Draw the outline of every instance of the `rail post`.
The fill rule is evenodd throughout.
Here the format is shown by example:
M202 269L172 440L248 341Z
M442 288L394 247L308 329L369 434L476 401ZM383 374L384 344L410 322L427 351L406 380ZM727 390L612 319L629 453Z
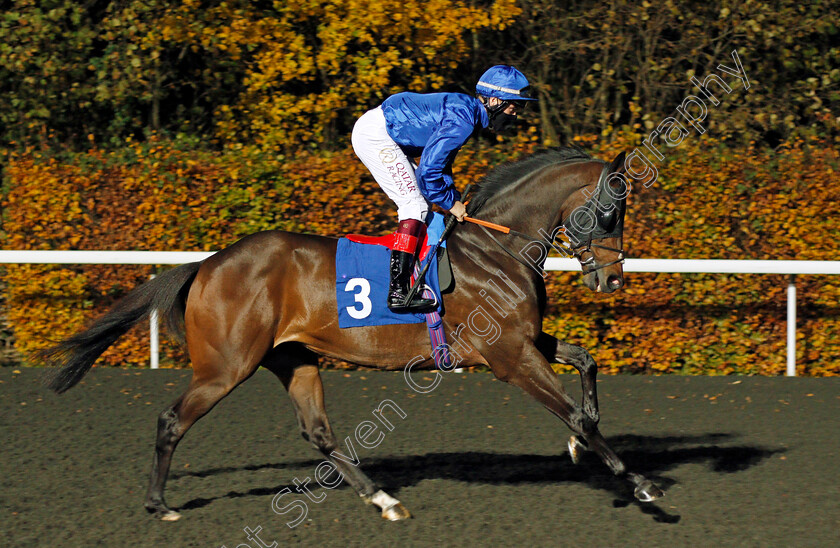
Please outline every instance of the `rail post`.
M787 376L796 376L796 294L795 275L790 273L787 291L787 368L786 372Z
M159 346L158 313L156 309L153 309L150 314L150 369L159 369ZM154 279L156 275L152 274L149 279Z

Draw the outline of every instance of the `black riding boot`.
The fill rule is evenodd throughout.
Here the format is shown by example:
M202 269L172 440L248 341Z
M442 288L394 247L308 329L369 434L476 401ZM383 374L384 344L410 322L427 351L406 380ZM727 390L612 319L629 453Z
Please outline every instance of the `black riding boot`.
M402 306L410 290L411 284L411 274L414 268L415 258L414 254L392 249L390 261L390 281L388 299L388 306L391 311L398 312L413 312L424 313L433 311L436 307L434 300L420 297L422 291L418 291L408 306Z

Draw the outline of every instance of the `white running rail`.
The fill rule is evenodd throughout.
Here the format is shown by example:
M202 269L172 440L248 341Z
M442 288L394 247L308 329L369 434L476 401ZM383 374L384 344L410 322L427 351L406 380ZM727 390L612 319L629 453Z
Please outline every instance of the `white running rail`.
M753 260L673 259L625 259L624 272L669 273L750 274L772 274L789 276L787 291L787 360L786 375L796 376L795 358L796 352L796 296L795 275L840 275L840 261ZM23 264L136 264L173 265L204 260L213 253L209 252L99 251L16 251L0 250L0 263ZM545 271L581 271L580 266L576 259L551 257L546 260ZM151 333L151 367L156 369L158 365L158 335L157 314L152 314L150 323Z
M669 273L750 274L767 274L788 275L787 300L787 345L786 376L796 376L796 296L795 275L840 275L840 261L756 260L675 259L625 259L624 272ZM548 258L544 269L568 271L581 270L577 260L572 258Z

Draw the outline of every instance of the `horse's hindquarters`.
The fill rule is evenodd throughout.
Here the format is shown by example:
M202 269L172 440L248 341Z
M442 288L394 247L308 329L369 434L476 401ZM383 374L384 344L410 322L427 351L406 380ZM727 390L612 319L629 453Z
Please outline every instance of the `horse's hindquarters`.
M234 363L245 369L234 376L247 375L270 349L289 342L299 342L315 353L363 365L391 369L403 368L419 356L430 357L431 351L427 329L424 323L361 327L341 329L338 324L335 259L337 239L277 231L255 234L212 256L202 265L189 295L185 320L189 350L194 367L211 367L211 362L222 360L216 367L229 367Z

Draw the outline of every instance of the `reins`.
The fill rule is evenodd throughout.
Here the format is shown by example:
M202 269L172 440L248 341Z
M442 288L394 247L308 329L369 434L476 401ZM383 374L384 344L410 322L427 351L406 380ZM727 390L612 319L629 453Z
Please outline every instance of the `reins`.
M561 248L556 247L557 241L556 235L550 242L533 238L532 236L498 224L466 216L464 220L480 226L485 233L511 257L526 266L533 268L533 265L527 263L512 252L487 229L492 229L507 234L513 235L527 240L531 243L536 243L544 247L550 247L572 256L580 262L584 275L624 261L624 254L623 250L597 244L593 244L590 239L583 250L576 251L562 241L559 242ZM618 257L616 260L587 269L595 260L592 248L597 248L618 253ZM591 254L587 259L582 258L585 253Z
M504 234L512 235L529 240L529 244L535 242L541 245L544 245L541 240L536 240L528 235L505 226L475 218L466 216L464 220L480 226L487 236L492 240L506 253L511 257L526 266L533 267L514 254L487 229L495 230Z
M465 220L480 226L485 233L508 255L521 264L533 268L534 265L527 263L511 251L487 229L491 229L502 233L516 236L527 240L531 243L538 243L547 252L546 246L577 259L580 263L582 268L582 274L586 275L604 268L623 262L625 257L625 250L592 243L592 233L590 232L586 244L573 248L563 240L558 241L556 235L549 241L547 236L541 240L502 225L474 218L467 216ZM610 262L602 264L596 264L593 248L601 249L612 252L617 253L617 258ZM605 167L601 174L596 188L602 188L608 171ZM600 204L601 195L596 198L598 204ZM540 268L544 267L541 263Z
M490 232L491 229L504 234L516 236L526 240L530 243L536 243L544 249L548 247L564 253L580 261L583 276L604 268L623 262L625 258L624 250L592 243L591 237L584 246L573 248L560 239L559 243L556 236L550 240L546 239L538 239L509 227L465 215L464 220L477 225L509 256L526 267L534 268L533 264L528 263L514 253ZM419 290L423 279L431 263L430 259L420 271L403 302L406 307ZM457 224L455 216L450 216L438 241L432 249L431 253L436 253L438 249L448 237ZM592 248L596 248L617 253L617 258L610 262L602 264L595 263L595 257ZM468 196L473 184L468 184L463 193L464 199ZM602 179L605 173L601 174ZM544 264L540 264L541 269Z

